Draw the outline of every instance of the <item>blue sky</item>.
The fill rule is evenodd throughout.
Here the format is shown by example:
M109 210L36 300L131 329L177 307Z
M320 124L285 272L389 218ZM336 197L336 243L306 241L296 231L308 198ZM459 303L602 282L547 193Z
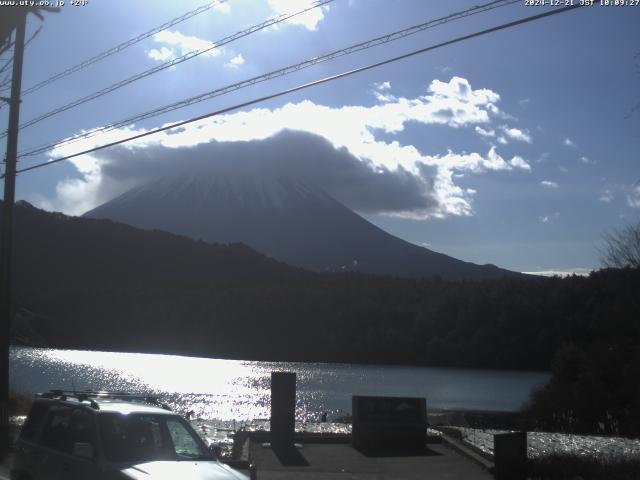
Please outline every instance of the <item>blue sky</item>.
M154 163L185 149L195 151L210 142L259 142L287 129L323 136L336 150L336 158L312 167L301 160L299 170L378 226L408 241L475 263L491 263L517 271L584 271L600 267L598 249L603 233L637 220L640 209L640 112L631 113L639 100L640 63L637 30L640 25L640 6L584 8L451 46L267 102L117 148L19 175L16 196L44 208L77 215L154 176ZM224 46L22 130L19 150L25 150L363 41L477 5L476 1L336 0L329 5ZM205 46L280 13L299 10L308 2L284 0L230 0L23 98L22 122L192 50ZM89 1L86 6L64 5L61 13L48 15L44 23L30 16L28 32L44 27L26 49L23 89L81 61L203 4L195 0L172 2ZM145 121L34 157L21 159L22 167L171 122L178 121L516 19L545 11L545 7L528 7L522 2L442 25L383 46L350 55ZM337 163L343 152L368 166L366 175L352 176ZM3 129L8 115L5 107L0 112Z

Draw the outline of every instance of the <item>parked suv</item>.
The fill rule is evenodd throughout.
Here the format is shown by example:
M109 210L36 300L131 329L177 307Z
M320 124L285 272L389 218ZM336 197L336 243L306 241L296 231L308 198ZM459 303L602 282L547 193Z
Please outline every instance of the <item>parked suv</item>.
M92 392L69 392L57 390L37 395L16 444L10 480L142 480L178 479L183 480L250 480L247 476L219 462L188 422L152 397Z

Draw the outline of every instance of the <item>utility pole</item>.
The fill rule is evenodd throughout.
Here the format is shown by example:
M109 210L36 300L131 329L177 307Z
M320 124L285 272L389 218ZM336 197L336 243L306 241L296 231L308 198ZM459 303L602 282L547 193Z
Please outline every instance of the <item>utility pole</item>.
M9 354L12 305L12 293L11 278L13 235L13 209L15 197L15 187L19 121L22 70L27 10L20 9L15 18L15 35L11 93L9 101L9 118L5 165L4 197L0 243L0 388L0 458L4 459L9 450L9 413L8 408L9 386Z

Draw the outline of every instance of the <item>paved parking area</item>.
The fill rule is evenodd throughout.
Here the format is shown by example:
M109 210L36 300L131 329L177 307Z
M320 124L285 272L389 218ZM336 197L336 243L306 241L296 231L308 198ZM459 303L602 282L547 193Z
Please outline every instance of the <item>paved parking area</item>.
M486 480L493 479L493 475L469 458L442 444L430 445L425 454L412 456L366 456L353 448L348 444L305 444L295 453L279 457L271 448L266 448L260 443L251 443L251 460L257 467L259 480L286 480L290 479L321 480L384 480L388 479L401 480L413 480L428 478L434 480ZM284 466L282 460L291 465Z
M432 480L491 480L494 476L468 457L443 444L431 444L425 454L410 456L367 456L356 450L346 443L308 443L293 452L275 452L270 448L264 448L262 443L252 442L250 448L251 461L257 466L259 480L290 480L294 479L309 480L414 480L428 478ZM0 467L0 480L9 480L8 459Z

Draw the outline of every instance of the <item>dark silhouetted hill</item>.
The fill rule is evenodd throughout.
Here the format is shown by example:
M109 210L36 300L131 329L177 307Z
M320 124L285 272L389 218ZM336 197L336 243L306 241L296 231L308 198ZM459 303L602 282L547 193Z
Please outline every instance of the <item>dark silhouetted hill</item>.
M217 246L158 231L144 231L110 221L70 217L21 204L16 207L16 309L14 339L50 347L169 353L243 359L460 366L523 369L548 369L555 352L568 343L606 356L640 346L639 269L603 270L586 277L553 278L510 278L458 282L439 279L408 279L351 272L318 274L290 267L267 258L242 245Z
M251 281L282 276L297 276L303 274L301 270L292 268L259 254L242 244L214 245L159 231L146 231L110 221L72 217L40 210L25 202L19 202L16 207L15 223L15 285L19 290L74 291L105 289L144 288L171 285L192 285L205 283L217 279Z
M320 272L356 271L367 273L417 278L440 277L453 280L497 278L520 275L491 265L478 265L453 258L407 242L387 233L364 219L315 186L297 179L272 177L264 173L234 173L224 172L165 177L133 189L117 198L88 212L84 216L90 218L106 218L145 229L158 229L213 243L241 242L264 254L289 264Z

